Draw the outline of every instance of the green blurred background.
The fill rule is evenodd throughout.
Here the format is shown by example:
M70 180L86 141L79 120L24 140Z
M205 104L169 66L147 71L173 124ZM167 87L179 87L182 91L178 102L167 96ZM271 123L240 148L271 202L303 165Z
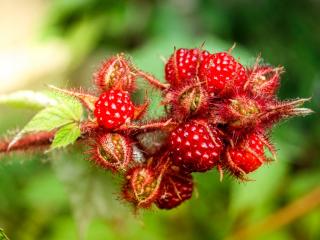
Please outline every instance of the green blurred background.
M119 180L84 161L80 150L71 148L50 154L29 153L0 156L0 226L12 240L50 239L57 240L90 239L94 240L111 239L224 239L313 240L320 239L320 213L319 202L320 172L320 120L319 116L320 96L320 1L314 0L258 0L228 0L224 1L194 0L132 1L104 0L0 0L1 31L0 48L0 94L23 89L45 90L48 83L62 87L81 86L92 88L92 75L101 61L111 54L119 52L128 53L139 67L163 80L163 57L167 58L173 51L174 47L198 47L204 42L207 49L216 51L229 49L236 41L237 46L234 52L244 65L252 64L259 53L269 64L285 66L287 72L283 75L279 98L312 97L312 101L306 105L317 113L305 118L294 119L277 126L271 135L278 149L278 161L259 169L252 177L255 181L241 184L227 177L220 184L218 173L212 171L205 174L196 174L197 192L191 200L173 211L142 211L136 217L127 206L117 200ZM36 111L0 106L0 135L9 135L8 130L21 128ZM299 204L289 208L285 207L298 200ZM151 113L157 114L155 104Z

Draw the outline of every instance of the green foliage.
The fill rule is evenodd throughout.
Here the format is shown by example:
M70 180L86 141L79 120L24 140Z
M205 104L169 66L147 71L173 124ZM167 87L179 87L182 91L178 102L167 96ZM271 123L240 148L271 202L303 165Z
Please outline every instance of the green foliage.
M0 240L9 240L9 238L7 237L2 229L0 229Z
M74 143L80 136L81 135L81 131L77 123L70 123L60 128L55 134L55 136L51 145L51 150L58 148L65 147L69 145Z
M18 103L22 100L26 100L25 96L29 96L29 105L25 104L24 106L30 107L35 105L36 101L43 99L47 102L51 103L35 115L15 137L11 143L13 145L22 136L27 133L34 132L58 130L56 131L50 150L58 148L64 147L75 142L81 134L80 127L79 125L83 115L83 109L81 103L73 97L55 93L46 95L29 91L28 94L21 94L18 92L9 96L10 102Z
M83 112L82 105L74 98L63 95L57 95L57 99L58 103L54 106L50 106L42 110L34 116L26 126L22 130L19 134L24 134L29 132L44 131L50 131L64 126L68 124L75 123L79 123L82 117Z

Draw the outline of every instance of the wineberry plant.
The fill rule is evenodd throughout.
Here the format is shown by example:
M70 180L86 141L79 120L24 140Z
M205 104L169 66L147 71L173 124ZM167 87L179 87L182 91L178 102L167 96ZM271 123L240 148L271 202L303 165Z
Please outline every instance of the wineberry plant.
M161 209L172 209L191 198L194 188L193 173L198 172L204 173L215 169L220 172L220 181L225 173L241 182L250 180L248 174L269 163L276 158L276 149L270 140L271 128L280 121L296 116L305 116L313 111L302 106L308 99L279 100L277 96L281 75L284 71L283 67L276 67L263 63L259 57L252 66L245 66L232 56L232 51L212 53L201 48L188 49L181 48L174 51L164 66L166 84L160 81L150 74L140 69L124 54L119 54L106 59L94 74L95 94L83 89L64 89L49 85L52 90L52 98L42 95L38 96L39 102L45 106L15 137L0 139L0 153L4 154L16 151L40 150L51 151L77 142L87 147L87 159L100 168L110 171L122 177L122 187L119 191L119 196L137 208L149 208L154 205ZM162 99L161 103L165 109L165 117L151 119L146 116L152 97L137 105L133 99L133 94L139 89L137 79L147 82L155 90L161 92Z

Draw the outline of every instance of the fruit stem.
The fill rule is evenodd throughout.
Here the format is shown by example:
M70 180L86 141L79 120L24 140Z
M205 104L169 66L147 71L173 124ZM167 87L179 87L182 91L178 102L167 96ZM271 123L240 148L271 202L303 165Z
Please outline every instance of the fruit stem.
M137 132L145 132L152 131L156 130L160 128L169 128L174 127L178 124L175 122L171 120L173 119L169 119L164 122L153 122L145 124L140 125L130 124L125 124L119 127L117 130L122 131L133 130Z
M161 82L152 75L147 73L143 71L138 69L134 69L134 72L136 75L141 77L148 81L150 84L157 88L161 90L165 90L165 89L169 88L170 85L169 84L165 84Z
M0 139L0 154L8 154L12 152L21 151L33 150L39 148L46 148L50 146L54 137L56 130L52 130L54 131L46 132L35 132L24 135L15 140L13 144L12 139ZM89 121L84 121L86 122L82 122L80 126L82 139L87 137L88 133L92 131L92 129L99 127L94 123Z

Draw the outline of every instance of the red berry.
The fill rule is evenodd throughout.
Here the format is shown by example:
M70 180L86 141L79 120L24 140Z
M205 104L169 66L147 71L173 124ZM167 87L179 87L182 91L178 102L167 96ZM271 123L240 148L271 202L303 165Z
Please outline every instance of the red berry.
M191 198L193 190L193 180L191 174L185 175L173 175L169 174L171 175L165 175L162 181L160 189L160 194L156 201L156 204L158 208L163 209L170 209L174 208L178 206L182 203L190 198Z
M98 100L95 104L94 114L97 119L99 125L109 129L113 129L118 127L133 118L134 114L134 106L130 99L128 92L120 90L111 89L101 94Z
M220 53L212 54L208 57L204 59L204 60L201 64L199 74L201 80L206 82L207 88L209 92L214 94L218 94L224 89L242 88L247 79L245 68L239 63L229 54L225 52Z
M209 170L214 167L215 163L219 160L221 151L223 150L223 144L221 139L220 134L216 128L211 126L204 121L200 120L195 120L181 125L171 133L169 141L172 150L173 160L176 165L185 168L188 172L198 171L200 172Z
M260 167L266 160L264 153L264 143L259 137L259 135L255 134L251 134L251 135L244 140L244 141L237 145L228 149L227 152L228 168L236 175L241 175L249 173L254 171Z
M197 75L200 64L209 54L207 51L203 51L200 49L190 49L180 48L174 52L174 53L169 59L165 66L165 77L168 82L173 86L178 86L182 84L186 81L193 79Z
M101 90L105 91L114 88L122 89L130 91L134 88L135 76L131 72L130 67L130 63L123 54L116 55L118 56L113 56L108 59L103 63L98 71L94 76L95 83Z

